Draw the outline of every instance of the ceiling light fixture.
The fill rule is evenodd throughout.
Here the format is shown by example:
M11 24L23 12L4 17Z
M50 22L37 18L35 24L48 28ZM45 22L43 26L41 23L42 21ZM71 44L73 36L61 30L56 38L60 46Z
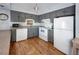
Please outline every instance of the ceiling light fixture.
M37 2L34 7L34 11L37 13L38 13L38 9L39 9Z

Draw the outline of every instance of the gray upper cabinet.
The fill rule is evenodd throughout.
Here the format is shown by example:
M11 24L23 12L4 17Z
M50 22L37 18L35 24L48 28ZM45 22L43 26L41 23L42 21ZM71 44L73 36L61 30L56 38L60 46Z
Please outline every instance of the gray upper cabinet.
M26 19L31 19L33 17L31 15L26 13L25 15Z
M25 22L26 17L25 14L26 13L19 12L18 17L19 15L19 19L18 22Z
M18 12L14 11L11 11L11 21L14 22L18 22Z
M34 18L35 22L39 22L38 17L37 15L33 15L33 20Z
M37 18L39 23L41 23L42 18L41 15L38 15Z
M26 17L24 13L15 11L11 11L11 21L14 22L25 22Z
M11 13L11 21L14 22L25 22L26 19L34 19L36 23L37 21L38 23L38 19L36 15L26 13L15 11L12 10Z

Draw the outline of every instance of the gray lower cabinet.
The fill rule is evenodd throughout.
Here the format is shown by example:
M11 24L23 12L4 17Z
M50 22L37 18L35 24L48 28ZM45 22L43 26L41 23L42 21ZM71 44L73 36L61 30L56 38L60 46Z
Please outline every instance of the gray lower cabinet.
M14 30L15 29L11 30L11 42L17 41L16 40L16 29Z
M28 38L33 37L33 28L29 27L28 30Z
M38 36L39 32L38 29L39 31L38 27L35 27L34 30L33 34L34 36Z
M38 36L38 31L39 33L38 28L39 27L29 27L28 30L28 38L36 36Z
M53 35L54 37L53 33L53 29L52 29L48 31L48 41L52 42L53 44Z

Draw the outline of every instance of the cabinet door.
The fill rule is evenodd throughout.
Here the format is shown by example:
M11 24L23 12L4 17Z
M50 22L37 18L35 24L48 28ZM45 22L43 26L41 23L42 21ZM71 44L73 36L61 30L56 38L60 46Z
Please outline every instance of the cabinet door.
M39 23L41 23L42 17L43 16L39 15L35 17L37 17Z
M14 11L11 11L11 21L14 22L18 22L18 12Z
M20 12L19 13L19 18L18 22L25 22L25 20L26 18L24 13Z
M53 35L54 37L53 33L53 29L51 30L49 30L48 33L48 41L52 42L53 44Z
M27 12L25 15L26 19L32 19L32 15L31 14L27 14Z
M38 17L37 15L32 15L33 18L31 19L34 19L35 22L39 22Z
M33 37L33 29L32 28L28 28L28 38Z
M32 37L40 35L39 34L38 27L31 27L29 28L28 29L28 38Z
M15 29L11 30L11 42L16 41L16 29L14 30Z
M33 36L38 36L39 33L38 28L39 27L34 27L33 30Z

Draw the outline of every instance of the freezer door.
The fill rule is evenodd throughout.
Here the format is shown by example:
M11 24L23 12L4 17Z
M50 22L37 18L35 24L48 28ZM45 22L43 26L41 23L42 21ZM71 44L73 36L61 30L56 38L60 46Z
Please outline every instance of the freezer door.
M73 18L74 20L73 16L68 16L66 17L54 18L54 28L56 29L60 29L69 30L73 30Z

